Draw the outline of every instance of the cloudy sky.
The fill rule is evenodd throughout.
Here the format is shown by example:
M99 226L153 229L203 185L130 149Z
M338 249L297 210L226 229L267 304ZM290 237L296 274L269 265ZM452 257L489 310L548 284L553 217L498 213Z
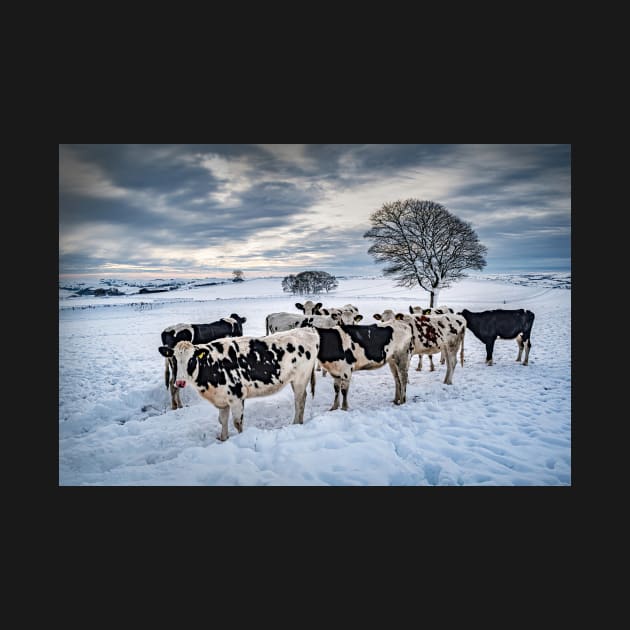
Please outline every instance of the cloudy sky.
M231 276L233 269L243 269L246 278L294 273L310 269L324 270L335 275L379 274L382 268L366 252L371 243L362 236L370 228L369 215L387 202L411 198L436 201L473 226L488 251L486 272L569 270L571 251L570 145L342 145L338 144L248 145L59 145L59 276L87 276L133 278Z

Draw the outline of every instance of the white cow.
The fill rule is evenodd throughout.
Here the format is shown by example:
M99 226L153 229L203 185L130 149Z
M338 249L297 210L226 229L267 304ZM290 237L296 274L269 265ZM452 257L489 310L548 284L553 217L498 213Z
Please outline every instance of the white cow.
M281 331L310 326L322 328L330 328L336 325L341 321L348 324L357 323L362 319L362 316L350 311L344 311L330 315L319 315L305 316L293 313L282 312L269 314L266 318L266 333L269 334Z
M398 312L393 318L412 324L413 330L413 342L414 346L412 354L426 354L430 355L440 351L446 359L447 368L444 384L452 384L452 377L457 361L457 351L461 348L460 358L463 367L464 355L464 339L466 328L466 321L463 316L450 314L430 316L422 315L407 315ZM373 314L374 318L381 321L391 321L393 311L388 310L381 314Z
M451 308L446 306L442 306L434 308L424 308L420 306L409 306L410 315L434 315L453 314L456 312ZM422 371L422 355L419 355L418 365L417 366L416 371ZM435 371L432 355L429 353L430 371ZM445 356L441 354L440 365L445 363Z

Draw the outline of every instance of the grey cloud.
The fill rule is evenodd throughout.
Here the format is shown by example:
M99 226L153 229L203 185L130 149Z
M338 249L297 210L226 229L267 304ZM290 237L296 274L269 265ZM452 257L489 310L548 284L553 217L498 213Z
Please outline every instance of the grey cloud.
M366 214L365 225L353 230L316 229L307 220L311 207L325 199L331 217L336 216L335 190L360 190L362 185L387 177L412 179L428 168L453 169L454 183L444 199L434 199L475 226L483 243L485 237L492 246L488 253L488 267L507 264L510 254L523 260L570 260L570 145L306 145L305 160L275 159L272 153L254 145L199 145L64 145L73 161L60 160L60 172L77 163L89 167L113 189L91 191L79 186L74 189L61 187L59 201L60 238L72 236L79 228L83 231L105 225L130 248L125 260L106 260L101 253L60 251L60 272L65 273L102 268L106 263L137 264L138 260L160 267L163 261L135 258L133 243L140 252L148 246L163 249L241 243L265 230L292 234L288 242L274 243L271 238L266 249L256 253L269 259L317 252L326 256L327 270L361 268L372 265L362 233L370 226ZM202 166L198 156L218 155L241 165L238 189L229 188L231 181ZM190 268L190 261L180 260L182 272ZM95 177L86 177L86 186L95 185Z

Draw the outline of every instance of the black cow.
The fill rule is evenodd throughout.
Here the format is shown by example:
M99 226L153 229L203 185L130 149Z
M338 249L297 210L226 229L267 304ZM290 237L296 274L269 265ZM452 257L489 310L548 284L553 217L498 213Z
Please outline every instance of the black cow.
M486 365L492 365L492 356L494 344L497 338L508 339L516 339L519 347L519 351L516 360L520 362L523 349L525 346L525 356L522 365L528 365L528 358L531 347L530 337L535 315L532 311L522 309L514 310L497 309L480 312L471 312L465 309L460 314L466 319L467 327L480 341L486 345Z
M246 322L246 318L233 313L229 318L224 318L209 324L177 324L166 328L161 334L162 345L172 349L179 341L188 341L194 344L201 344L225 337L238 337L243 336L242 324ZM170 389L172 409L182 408L179 391L174 382L175 376L173 359L165 358L165 386Z

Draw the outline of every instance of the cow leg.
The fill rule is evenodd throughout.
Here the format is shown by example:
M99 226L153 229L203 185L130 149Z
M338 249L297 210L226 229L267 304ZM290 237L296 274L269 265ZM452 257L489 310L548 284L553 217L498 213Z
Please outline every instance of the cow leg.
M348 404L347 399L350 382L350 378L342 378L340 383L342 396L343 397L342 404L342 410L348 411Z
M240 434L243 430L243 423L244 405L243 400L238 398L230 401L230 408L232 412L232 417L234 426ZM226 440L227 438L227 421L226 423Z
M166 358L165 373L165 379L171 395L171 405L173 410L184 407L181 402L179 388L176 387L175 382L175 368L172 358ZM170 367L170 377L169 374L169 365Z
M179 394L178 390L175 385L175 377L173 367L170 363L171 359L167 357L165 360L165 380L166 386L169 390L170 395L171 399L171 408L174 410L179 408L178 403Z
M395 387L395 396L392 402L397 405L400 404L401 390L401 384L399 371L398 367L394 358L388 361L388 363L394 379Z
M303 424L303 418L305 406L306 394L306 383L299 383L293 382L291 383L294 394L295 410L295 414L293 422L295 424Z
M435 369L433 361L433 355L430 354L429 356L430 368L430 372L435 371Z
M420 353L418 356L418 364L416 370L417 371L421 371L422 369L422 356Z
M219 409L219 421L222 428L221 433L219 438L222 442L228 439L228 422L230 410L230 406L227 406Z
M406 389L408 378L408 372L410 357L407 353L403 355L395 355L388 362L391 371L394 378L395 386L395 397L393 402L398 405L406 403Z
M165 374L164 372L165 380L165 384L166 388L169 388L170 380L170 373L169 369L170 365L170 361L168 357L165 357Z
M445 356L443 352L441 354L440 360L440 364L444 364L445 362Z
M531 347L531 341L529 338L522 343L525 347L525 357L523 363L524 366L528 365L528 360L529 354Z
M409 353L405 353L400 356L398 368L399 369L401 386L401 404L406 403L406 389L408 382L408 375L411 356Z
M180 397L180 391L178 387L176 387L174 380L174 376L171 372L170 392L171 396L171 403L172 409L177 409L183 407Z
M456 365L457 361L457 345L453 349L449 344L443 348L442 352L442 356L445 357L447 369L446 370L446 375L444 380L444 384L452 385L452 375Z
M406 353L394 356L394 365L396 372L394 375L394 369L392 368L397 387L397 400L394 400L395 404L404 404L406 401L406 389L408 381L408 372L410 360L410 355ZM392 367L391 362L389 367Z
M493 349L495 341L495 339L492 339L486 343L486 349L487 355L486 360L486 364L490 366L493 365L492 359Z
M339 395L341 384L340 386L341 381L340 377L334 376L334 389L335 395L332 407L331 406L330 411L338 409L339 405Z
M520 363L523 350L523 345L522 334L518 334L516 338L517 343L519 348L518 354L516 360L516 361Z

